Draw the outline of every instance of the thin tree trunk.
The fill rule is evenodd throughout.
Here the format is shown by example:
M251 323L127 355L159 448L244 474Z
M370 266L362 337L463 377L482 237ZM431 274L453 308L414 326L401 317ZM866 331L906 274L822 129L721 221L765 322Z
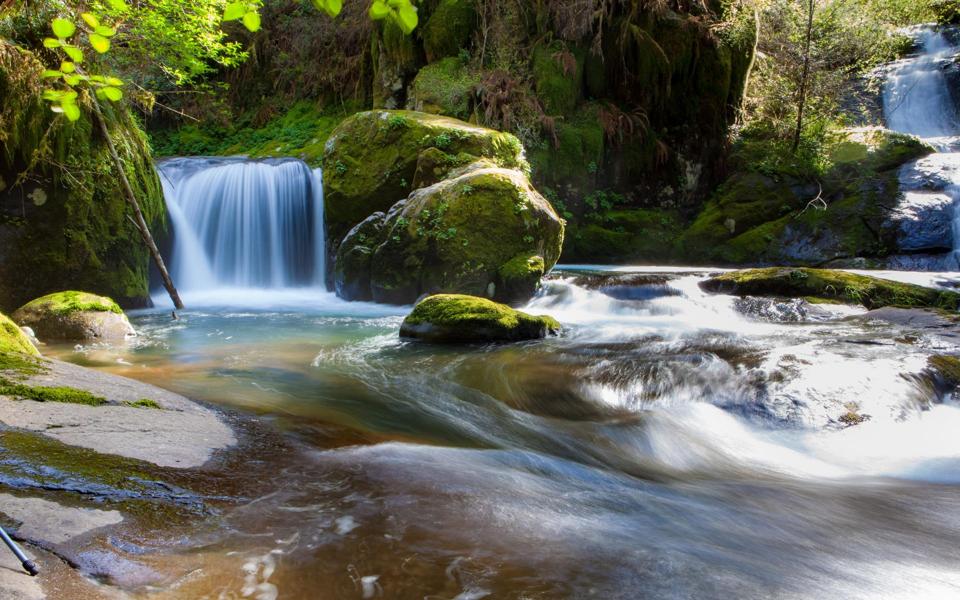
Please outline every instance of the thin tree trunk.
M792 148L792 152L796 153L800 143L807 92L809 74L811 41L814 11L814 0L809 0L804 54L803 61L803 68L798 101L798 112L797 121Z
M134 214L134 222L155 263L159 270L165 287L177 310L185 307L166 268L165 264L152 236L128 179L122 162L113 143L99 103L95 95L91 94L95 117L106 141L108 149L113 160L121 182L126 200L133 210Z

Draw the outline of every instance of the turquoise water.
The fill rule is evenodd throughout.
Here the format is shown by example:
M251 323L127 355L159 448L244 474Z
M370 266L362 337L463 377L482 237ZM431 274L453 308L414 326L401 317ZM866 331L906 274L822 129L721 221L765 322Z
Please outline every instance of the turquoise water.
M386 598L689 598L949 597L960 592L960 408L928 377L927 356L955 349L950 340L866 319L861 309L709 296L699 291L697 270L627 269L598 271L582 266L558 274L526 309L555 315L566 328L561 337L523 344L447 348L400 340L397 333L406 308L342 302L314 289L272 293L237 290L185 297L190 308L174 321L163 307L132 315L141 337L126 347L51 348L60 357L151 382L256 419L241 437L248 448L242 463L220 461L207 468L232 495L202 526L184 526L175 545L150 542L143 558L168 577L163 584L175 597ZM849 412L866 420L848 428ZM158 534L140 530L141 542Z

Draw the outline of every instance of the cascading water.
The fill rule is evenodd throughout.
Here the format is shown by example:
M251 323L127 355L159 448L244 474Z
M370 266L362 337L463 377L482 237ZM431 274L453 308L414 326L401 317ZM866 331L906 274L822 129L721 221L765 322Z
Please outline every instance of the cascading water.
M960 112L950 91L948 76L960 47L948 38L945 31L924 26L914 32L920 49L917 54L894 64L889 72L883 96L884 113L887 125L892 130L915 135L937 148L938 152L903 167L900 173L901 190L905 193L900 211L912 216L914 224L900 230L906 233L902 237L901 248L912 253L952 247L952 253L941 259L911 261L902 266L917 268L956 269L960 266Z
M158 166L174 232L171 272L177 285L186 293L222 289L250 288L271 289L322 286L324 281L324 257L322 175L319 169L312 170L302 161L291 159L259 161L231 158L179 158L162 162Z

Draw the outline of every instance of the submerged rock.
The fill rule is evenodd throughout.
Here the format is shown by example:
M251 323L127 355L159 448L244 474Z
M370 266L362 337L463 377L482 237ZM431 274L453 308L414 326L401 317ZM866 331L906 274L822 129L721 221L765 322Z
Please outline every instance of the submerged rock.
M34 300L16 310L11 317L20 325L31 328L41 340L93 341L106 340L121 340L137 334L120 308L111 298L83 292L71 291L50 294Z
M564 224L548 201L535 190L521 171L498 167L486 161L480 161L431 186L415 191L409 198L394 205L384 217L376 213L349 232L338 250L335 269L335 286L338 294L347 299L403 304L411 303L426 294L447 292L468 294L512 302L526 300L536 291L540 279L558 261L563 239Z
M400 336L436 343L468 343L505 342L538 339L560 331L560 324L552 317L531 315L483 298L465 295L443 294L428 297L416 305L413 310L404 320L400 330Z
M700 283L700 287L709 292L749 296L803 297L816 301L863 305L871 309L886 306L923 307L957 310L960 305L960 297L958 293L846 272L822 269L773 267L730 272L715 276Z

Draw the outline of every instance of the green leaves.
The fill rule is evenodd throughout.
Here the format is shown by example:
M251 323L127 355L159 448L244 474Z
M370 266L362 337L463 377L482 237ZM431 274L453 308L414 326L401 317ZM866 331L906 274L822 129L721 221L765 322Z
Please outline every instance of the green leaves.
M90 27L96 29L99 25L99 20L96 16L91 13L82 13L81 17Z
M72 36L76 30L76 26L71 21L61 18L55 18L51 24L52 31L61 41Z
M380 20L389 17L399 26L404 33L409 35L418 25L418 18L417 9L413 4L411 0L373 0L370 6L368 13L371 19Z
M222 19L224 21L231 21L240 19L245 27L252 32L258 31L261 26L261 18L259 14L260 1L251 2L239 1L227 3Z
M47 90L43 92L43 98L53 104L51 108L54 112L63 114L71 121L75 121L79 119L81 113L77 101L78 93L73 90Z
M322 11L331 17L335 17L339 15L342 9L342 0L313 0L313 3L316 8Z
M107 52L110 47L110 40L107 38L96 33L90 33L88 37L90 43L94 50L102 54Z
M83 50L77 45L67 41L77 33L77 26L70 20L57 17L51 23L51 29L57 38L45 38L43 43L46 48L61 50L69 60L62 60L59 70L44 70L42 78L61 79L68 89L52 89L44 91L43 98L51 103L51 110L65 115L71 122L79 119L81 112L78 102L79 93L76 88L84 84L91 88L98 98L111 101L120 101L124 95L121 89L123 81L113 76L88 75L80 71L78 67L84 60ZM110 38L117 34L115 28L101 24L100 17L92 13L86 12L79 15L86 27L87 41L95 51L102 54L108 51L111 45ZM124 0L111 0L110 4L117 10L129 10Z

